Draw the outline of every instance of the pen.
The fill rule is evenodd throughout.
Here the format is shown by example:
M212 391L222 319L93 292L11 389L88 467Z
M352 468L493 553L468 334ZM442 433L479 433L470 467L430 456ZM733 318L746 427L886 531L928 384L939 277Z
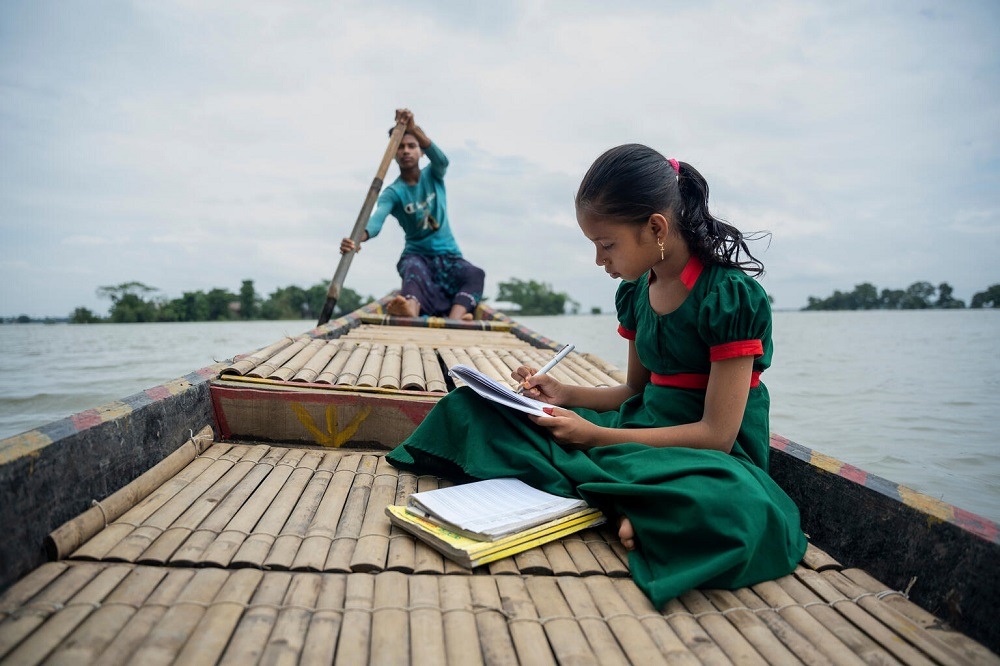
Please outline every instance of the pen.
M569 353L575 349L575 345L571 344L567 344L547 363L536 373L531 376L543 375L547 373L557 364L566 357ZM518 387L516 393L521 394L524 390L523 385Z

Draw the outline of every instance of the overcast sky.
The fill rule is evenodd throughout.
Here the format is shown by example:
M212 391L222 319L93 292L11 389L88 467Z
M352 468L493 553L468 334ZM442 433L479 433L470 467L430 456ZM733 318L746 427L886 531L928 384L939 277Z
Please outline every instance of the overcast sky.
M794 308L863 282L900 289L916 281L949 282L964 301L1000 280L1000 10L999 2L671 2L384 2L66 2L6 0L0 4L0 315L66 316L78 305L106 314L109 304L95 289L137 279L170 298L219 286L237 292L243 279L253 279L259 293L328 281L337 267L339 238L349 233L383 154L395 107L406 106L452 161L447 177L450 218L465 257L487 270L486 296L495 297L498 283L513 277L544 281L589 308L612 309L616 284L594 265L592 245L577 230L572 201L581 176L600 152L620 143L641 142L698 167L711 183L713 211L745 231L770 230L771 244L757 247L768 272L762 281L778 308ZM392 220L355 260L345 286L379 297L400 284L394 266L402 246L402 231Z

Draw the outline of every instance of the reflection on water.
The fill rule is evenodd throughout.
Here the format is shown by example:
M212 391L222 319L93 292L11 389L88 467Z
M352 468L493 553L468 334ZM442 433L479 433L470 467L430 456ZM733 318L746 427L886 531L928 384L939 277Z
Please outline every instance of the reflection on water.
M1000 338L1000 311L920 311L916 312L775 312L773 367L763 375L772 397L771 430L799 443L987 517L1000 521L1000 459L993 424L1000 402L1000 360L995 341ZM115 325L0 325L0 438L130 395L213 363L311 329L310 321ZM628 344L617 335L614 315L524 318L523 323L557 341L575 343L579 351L593 353L624 369Z

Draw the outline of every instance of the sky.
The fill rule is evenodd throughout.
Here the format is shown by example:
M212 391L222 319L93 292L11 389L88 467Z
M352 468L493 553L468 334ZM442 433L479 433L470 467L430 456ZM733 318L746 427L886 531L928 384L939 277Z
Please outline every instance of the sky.
M695 166L710 182L712 211L745 232L769 231L770 240L752 246L768 272L761 280L777 308L794 308L868 281L880 289L947 282L964 301L1000 280L1000 2L990 1L754 2L440 1L286 2L4 0L0 5L0 316L66 316L79 306L104 315L111 304L97 295L98 287L140 280L166 299L219 287L236 292L246 278L265 296L280 287L328 282L337 268L339 239L350 233L385 150L396 107L406 107L451 160L446 180L451 224L465 257L487 271L486 296L495 299L498 283L514 278L544 282L589 309L612 311L617 284L595 265L593 246L577 228L572 198L592 160L612 146L638 141ZM394 268L404 239L391 219L355 259L344 285L366 295L382 296L400 285Z

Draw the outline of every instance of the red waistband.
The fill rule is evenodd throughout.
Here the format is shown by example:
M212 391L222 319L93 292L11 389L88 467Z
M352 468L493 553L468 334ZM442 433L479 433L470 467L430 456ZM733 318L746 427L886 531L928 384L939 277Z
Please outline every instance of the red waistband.
M655 385L691 389L706 389L708 385L709 375L705 373L679 373L668 375L655 373L651 373L651 382ZM750 385L751 388L757 387L760 383L761 371L754 371L751 376Z

